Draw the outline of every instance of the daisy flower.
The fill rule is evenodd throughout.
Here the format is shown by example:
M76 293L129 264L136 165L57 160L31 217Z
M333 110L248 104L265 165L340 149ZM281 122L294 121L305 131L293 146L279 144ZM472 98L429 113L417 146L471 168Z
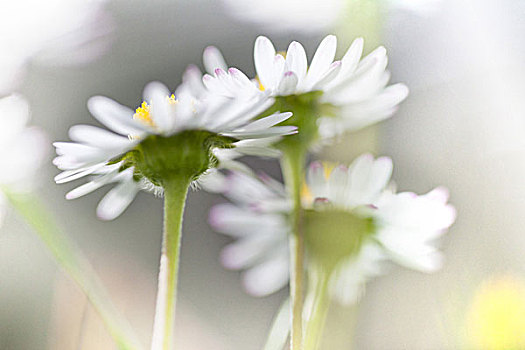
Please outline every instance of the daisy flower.
M256 83L245 81L241 84L234 84L230 81L235 72L229 75L219 72L215 76L207 75L203 79L207 87L217 93L231 92L237 90L252 91L260 89L276 97L276 106L290 108L295 115L288 122L298 126L301 131L298 137L305 138L309 147L315 142L329 139L346 131L358 129L390 117L396 111L398 104L408 96L408 88L402 84L387 85L391 75L386 69L388 59L385 47L380 47L362 59L363 39L359 38L355 40L341 59L334 61L338 41L334 35L329 35L321 41L309 65L305 50L299 42L292 42L285 53L278 53L269 39L263 36L257 38L254 49L254 59L257 76Z
M100 203L97 212L99 217L106 220L113 219L122 213L140 190L162 191L163 181L182 172L196 182L220 164L224 166L239 166L233 159L241 154L262 155L274 155L275 151L268 149L268 144L282 136L295 133L297 127L287 126L274 126L291 117L291 113L276 113L254 121L254 117L265 111L272 102L264 92L246 98L226 96L216 96L209 94L200 98L183 86L179 88L180 94L176 99L162 83L154 82L147 85L143 93L144 101L135 111L106 97L96 96L88 100L88 109L97 120L106 126L109 130L87 125L77 125L70 128L69 135L74 142L54 142L58 156L53 163L64 172L55 177L56 183L66 183L92 174L91 181L65 195L70 199L79 197L110 183L118 183Z
M40 168L46 158L48 150L47 145L47 139L43 131L36 127L28 126L30 118L30 110L28 102L20 95L13 94L0 99L0 119L2 123L2 137L0 141L0 189L4 188L10 191L22 192L26 192L32 189L37 181L37 175Z
M0 143L0 225L4 216L6 207L8 202L2 191L21 193L25 193L33 189L37 182L37 173L47 156L47 139L42 131L36 127L27 125L30 118L30 111L28 102L21 95L10 95L0 99L0 119L3 126L2 128L3 134Z
M442 264L441 255L433 243L438 238L444 234L455 218L455 209L447 203L448 195L446 190L438 188L424 195L417 195L409 192L395 193L388 185L392 171L392 161L385 157L375 159L370 155L362 155L348 167L341 165L332 167L315 162L309 166L301 198L303 210L305 242L311 279L319 279L318 273L328 275L331 296L344 303L352 303L358 300L367 281L382 272L382 262L389 260L410 268L426 272L436 271ZM232 203L218 205L211 210L210 221L213 229L237 239L223 250L222 261L227 268L247 270L244 275L244 283L249 293L259 296L267 295L285 286L288 281L288 235L291 229L289 225L292 203L281 184L265 176L257 178L244 173L234 172L227 176L223 184L222 192Z

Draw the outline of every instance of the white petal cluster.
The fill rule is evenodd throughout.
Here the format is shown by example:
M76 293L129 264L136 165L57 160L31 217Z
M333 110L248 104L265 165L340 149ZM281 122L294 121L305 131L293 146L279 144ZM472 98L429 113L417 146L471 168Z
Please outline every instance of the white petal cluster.
M333 295L346 304L355 301L361 294L366 281L382 272L380 261L389 260L406 267L425 272L434 272L442 266L442 256L435 246L435 240L445 233L455 220L456 214L455 208L448 204L448 191L443 188L437 188L424 195L419 195L409 192L395 193L388 186L392 172L392 162L390 158L384 157L375 159L367 154L358 158L347 168L343 166L335 167L327 176L325 167L319 163L312 163L308 169L306 181L312 195L303 202L305 206L313 207L316 200L321 199L328 201L334 208L350 211L356 211L363 215L373 218L376 228L374 235L364 244L359 253L342 264L331 282Z
M308 169L306 181L307 187L302 196L303 208L316 210L318 203L349 212L354 212L373 219L375 226L375 233L365 241L358 253L342 262L330 280L332 295L345 304L355 302L361 294L366 281L382 272L381 261L390 260L407 267L426 272L434 271L442 265L441 256L434 244L435 240L441 236L455 220L455 209L447 203L448 197L446 190L439 188L420 196L413 193L394 193L388 185L392 171L392 161L385 157L375 159L370 155L362 155L348 167L338 166L331 170L319 163L312 163ZM243 173L232 173L223 184L224 194L233 204L221 204L213 209L210 219L212 226L218 231L238 239L223 252L223 261L227 267L238 269L248 269L245 278L245 286L254 295L266 295L286 285L289 270L278 263L287 261L288 249L276 249L283 246L287 247L288 221L291 205L282 186L267 178L255 178ZM269 276L276 281L269 284L276 288L266 288L253 277L254 271L268 270L276 266L274 272L264 271L264 276Z
M237 270L247 270L243 276L244 287L251 295L262 296L270 294L286 286L289 280L289 269L288 234L287 213L292 209L292 203L287 199L283 185L265 176L257 178L242 172L231 172L224 180L213 188L214 191L220 192L232 202L217 205L212 208L209 219L210 223L214 229L235 239L233 243L225 247L221 255L221 261L226 268Z
M270 40L263 36L257 37L254 48L254 61L259 85L248 79L240 72L231 72L235 79L229 80L224 72L217 71L216 76L206 75L205 83L213 91L227 91L232 94L235 89L253 93L257 88L268 92L273 96L284 96L319 91L323 92L319 102L338 108L337 116L324 116L318 121L319 132L322 139L328 139L349 130L355 130L388 118L397 110L397 105L408 96L408 88L403 84L387 85L390 79L390 73L386 70L388 59L385 48L381 46L362 59L363 47L363 39L359 38L354 41L340 60L335 60L338 39L333 35L329 35L322 40L309 65L304 47L297 41L290 43L285 55L278 53Z
M27 126L30 119L30 110L28 102L21 95L10 95L0 99L0 118L2 126L2 136L0 139L0 188L5 187L12 191L23 191L30 190L35 183L37 177L36 175L47 156L49 151L47 144L47 138L41 129L33 126Z
M0 43L3 49L3 53L0 57L0 92L10 91L15 88L24 72L28 61L36 58L38 61L50 64L64 64L83 63L99 56L108 48L111 40L110 34L113 28L112 20L104 9L105 1L101 0L86 1L82 0L50 0L46 1L30 0L19 0L15 1L1 1L0 6L0 12L5 15L0 24Z
M2 194L2 190L14 192L24 192L29 191L33 188L37 181L37 174L41 166L46 159L49 150L47 146L48 141L43 131L36 127L27 125L30 118L30 110L28 102L21 95L11 95L0 99L0 119L2 126L2 136L0 139L0 223L3 217L6 200Z
M108 183L117 182L117 187L99 204L98 215L103 219L112 219L119 215L129 204L139 190L154 187L146 181L134 179L132 167L121 173L122 163L110 164L112 160L124 154L132 149L149 135L171 136L185 130L205 130L224 136L235 138L234 149L214 149L217 158L227 165L236 157L243 154L276 155L268 148L268 144L282 136L296 132L296 128L291 126L274 126L290 117L292 113L277 113L257 120L253 120L273 103L267 94L261 92L248 98L217 95L202 92L192 91L187 81L179 89L180 95L175 98L163 84L154 81L146 86L143 96L146 103L135 111L106 97L98 96L91 98L88 102L88 108L94 117L110 130L87 125L77 125L70 128L69 135L73 142L54 142L58 156L54 160L54 164L64 172L55 177L56 183L63 183L75 180L88 175L94 175L92 181L67 195L71 199L88 193ZM112 205L103 205L107 202Z

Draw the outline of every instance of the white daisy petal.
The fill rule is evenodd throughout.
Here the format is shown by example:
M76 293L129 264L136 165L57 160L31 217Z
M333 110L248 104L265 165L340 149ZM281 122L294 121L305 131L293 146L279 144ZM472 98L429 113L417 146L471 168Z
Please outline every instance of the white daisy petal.
M123 172L118 172L119 168L115 167L113 171L106 173L101 176L96 177L91 181L80 186L72 190L66 194L66 199L70 200L75 199L90 193L105 185L110 183L119 181L119 179L125 178L129 181L133 173L131 169L128 169Z
M297 87L298 83L298 78L294 72L290 71L289 71L284 74L284 75L280 82L277 90L278 90L279 94L284 96L289 95L294 93Z
M276 54L275 48L269 39L263 36L259 36L255 41L254 52L254 59L255 67L257 74L259 80L264 87L272 88L273 87L272 83L274 78L274 58Z
M181 97L182 98L199 98L206 94L206 90L202 80L202 73L198 67L192 64L186 68L181 81L184 82L179 86L175 92L177 98Z
M316 82L312 88L312 89L317 90L321 90L326 86L329 84L336 78L340 71L342 66L341 61L334 61L330 66L327 72L321 77L317 83Z
M337 38L333 35L329 35L323 39L315 53L310 66L307 73L305 85L308 88L315 85L319 80L326 72L328 70L334 59L337 47Z
M439 203L444 204L448 201L449 197L449 192L447 188L443 187L438 187L426 194L425 197L431 200L433 200Z
M270 80L268 88L272 91L278 89L279 85L280 82L284 75L285 64L286 60L285 59L281 54L278 54L274 56L273 63L273 75Z
M252 266L266 254L276 242L269 239L263 235L259 234L257 235L250 235L242 238L233 243L226 246L221 253L221 262L226 268L236 270L243 269Z
M228 68L222 55L219 49L213 46L209 46L204 50L203 59L203 63L206 70L209 74L213 74L217 68L219 68L226 71Z
M168 88L163 84L159 82L152 82L147 84L144 90L144 100L150 103L151 112L150 113L152 121L159 129L164 131L168 136L171 132L174 124L174 119L171 110L169 100L170 93Z
M278 126L267 129L259 131L258 130L250 131L235 132L223 133L223 135L240 139L251 139L272 137L279 136L291 135L297 133L297 127L293 126Z
M382 269L381 262L386 256L376 244L370 244L365 244L357 255L349 258L344 261L330 280L332 296L337 299L340 303L348 305L358 302L364 293L366 282L382 273Z
M356 69L358 65L363 52L364 42L363 38L356 38L352 43L350 47L345 54L342 59L342 69L340 73L342 77L348 76L348 75L353 73Z
M226 89L224 85L220 80L215 77L208 74L206 74L202 77L202 81L205 87L211 92L217 95L226 95L226 97L229 93Z
M103 199L100 202L97 208L97 215L101 220L105 220L107 221L112 220L119 216L129 205L132 202L139 190L138 185L133 180L121 183L107 193Z
M69 182L83 177L87 175L91 174L105 166L104 164L100 163L94 165L82 168L77 168L79 169L65 171L56 176L54 180L57 184Z
M132 134L139 135L148 130L148 128L141 126L133 120L134 111L106 97L100 96L96 96L88 99L88 108L91 113L97 120L116 133L126 136Z
M68 158L77 162L86 163L99 162L103 161L107 156L108 152L102 148L93 146L76 143L68 142L56 142L52 144L56 147L58 155Z
M255 228L259 227L266 232L273 232L273 227L278 228L282 223L281 219L277 216L271 215L256 214L249 211L230 204L221 204L213 207L210 212L209 221L211 226L219 232L236 237L242 237L247 235L248 233L245 229L247 224L253 224Z
M321 163L317 162L312 162L308 168L306 177L306 181L310 190L315 198L323 197L326 192L327 185L325 179L324 167Z
M245 126L241 129L237 129L233 131L254 131L266 129L282 122L288 119L293 115L290 111L285 113L276 113L266 117L260 119L250 123Z
M307 69L307 58L305 50L303 46L299 42L293 41L289 46L286 55L286 70L292 72L296 75L299 86L304 79L306 75Z
M369 181L368 180L366 191L372 194L377 194L384 190L389 182L392 175L393 165L392 160L387 157L380 157L375 160L372 166ZM373 197L368 199L372 202Z
M335 203L340 203L344 207L345 199L345 193L340 189L346 188L348 180L348 168L342 165L339 165L334 168L330 174L327 183L327 190L328 198Z
M252 295L262 297L273 293L284 287L288 283L289 275L288 260L283 256L278 257L280 258L267 260L267 261L250 269L244 274L243 279L244 286L247 292Z
M70 128L69 133L70 138L74 141L83 143L87 145L91 145L98 146L102 148L113 149L124 149L128 147L133 146L133 142L127 137L123 137L110 132L104 129L88 125L76 125Z

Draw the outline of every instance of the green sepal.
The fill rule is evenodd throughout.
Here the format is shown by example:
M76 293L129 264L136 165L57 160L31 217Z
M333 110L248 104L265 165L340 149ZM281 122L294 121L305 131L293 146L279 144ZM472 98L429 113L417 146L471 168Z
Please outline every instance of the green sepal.
M304 225L305 243L310 259L314 262L326 272L330 272L343 260L357 254L360 250L364 241L375 232L375 225L372 218L361 216L354 212L343 211L329 208L321 210L309 209L304 211Z
M124 167L134 166L135 177L145 177L155 185L160 186L174 178L182 176L188 176L195 179L209 169L217 166L218 161L211 151L215 148L233 148L236 139L219 135L210 131L200 130L186 130L171 136L152 135L148 136L122 158Z
M283 96L279 96L275 98L275 102L269 110L265 111L264 115L277 112L292 112L293 116L279 124L283 125L298 126L298 134L286 136L274 146L284 151L291 149L296 149L307 150L318 140L318 130L317 121L322 114L320 99L323 93L322 91L314 91L302 94Z

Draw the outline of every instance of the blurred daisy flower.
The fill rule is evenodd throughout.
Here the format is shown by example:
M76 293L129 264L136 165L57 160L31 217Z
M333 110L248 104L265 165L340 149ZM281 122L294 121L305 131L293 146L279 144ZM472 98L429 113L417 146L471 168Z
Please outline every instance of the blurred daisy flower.
M46 136L39 128L27 125L30 119L30 110L28 102L21 95L10 95L0 99L0 119L2 123L2 138L0 141L0 222L3 216L3 209L7 202L2 193L2 191L21 193L25 193L32 190L37 182L37 173L47 156L48 149Z
M37 179L37 174L47 155L48 150L47 145L47 139L43 131L36 127L28 125L30 118L30 110L28 102L20 95L13 94L0 99L0 118L2 122L2 138L0 142L0 187L5 188L11 191L22 192L26 192L32 189L36 183Z
M24 73L27 64L31 59L48 64L72 64L88 62L102 54L109 46L111 39L109 35L113 29L112 20L104 10L105 1L101 0L86 1L78 0L52 0L46 1L27 0L3 1L0 5L0 12L6 14L0 24L0 42L4 52L0 58L0 92L6 92L16 87Z
M443 260L433 241L443 235L455 219L455 209L447 203L448 195L446 190L438 188L424 195L417 195L409 192L394 193L388 185L392 171L392 161L385 157L375 159L370 155L362 155L348 167L340 165L332 167L315 162L308 169L302 195L305 242L311 278L321 278L313 275L319 273L328 276L331 296L344 303L356 303L367 280L381 273L381 261L390 260L406 267L426 272L432 272L440 268ZM217 187L232 203L218 205L213 208L210 215L210 223L215 230L233 237L237 240L223 250L222 261L226 267L234 269L248 269L243 278L247 291L258 296L267 295L285 286L288 281L288 247L289 219L292 203L281 184L265 176L257 178L236 171L227 176L221 188Z
M259 178L240 172L230 172L222 183L218 183L212 190L216 192L221 192L233 203L225 203L214 206L210 212L209 221L212 227L217 231L232 237L237 240L223 249L221 256L221 261L226 268L237 270L246 269L243 278L245 288L251 295L262 296L270 294L288 285L289 276L288 220L286 215L292 208L291 200L287 198L285 189L283 185L267 176L263 175Z
M139 190L162 191L163 183L174 175L183 172L193 180L204 181L217 166L241 166L232 159L242 154L261 155L274 155L276 151L268 148L269 144L281 136L295 133L297 128L292 126L274 126L291 117L291 113L276 113L254 121L256 117L273 103L266 93L242 97L216 96L209 94L199 98L184 86L177 88L180 94L175 98L162 83L154 82L146 86L143 96L145 101L134 111L106 97L98 96L88 100L88 107L93 116L111 131L88 125L76 125L70 129L69 134L73 142L58 142L54 144L58 154L53 163L64 172L55 177L56 183L65 183L89 175L94 177L88 182L65 195L69 199L80 197L109 183L118 183L100 203L97 212L101 219L110 220L120 215L131 202Z
M513 276L504 276L486 281L479 287L474 296L467 315L467 339L469 348L502 350L505 349L521 349L525 348L525 285L523 281Z
M329 0L325 1L307 0L269 0L265 1L251 0L222 0L228 13L240 21L253 23L260 26L269 31L276 33L280 33L284 31L294 31L307 34L314 34L333 30L342 19L345 12L356 0ZM434 11L441 0L371 0L378 2L379 5L384 5L386 9L410 11L422 14L426 14Z
M402 84L387 85L391 75L386 69L388 59L384 47L380 47L361 60L364 39L356 39L349 48L341 60L334 61L338 41L334 35L329 35L321 41L309 65L305 50L299 42L292 42L285 53L277 53L271 41L262 35L256 39L254 50L254 59L257 76L251 83L245 79L242 84L232 82L231 77L235 72L229 75L220 70L216 70L215 75L204 75L204 84L216 94L227 93L231 94L241 90L248 91L263 90L277 99L274 108L290 110L295 114L288 122L298 126L301 131L299 135L285 141L301 138L308 148L318 141L324 141L349 130L355 130L390 117L396 110L398 104L408 96L408 88Z

